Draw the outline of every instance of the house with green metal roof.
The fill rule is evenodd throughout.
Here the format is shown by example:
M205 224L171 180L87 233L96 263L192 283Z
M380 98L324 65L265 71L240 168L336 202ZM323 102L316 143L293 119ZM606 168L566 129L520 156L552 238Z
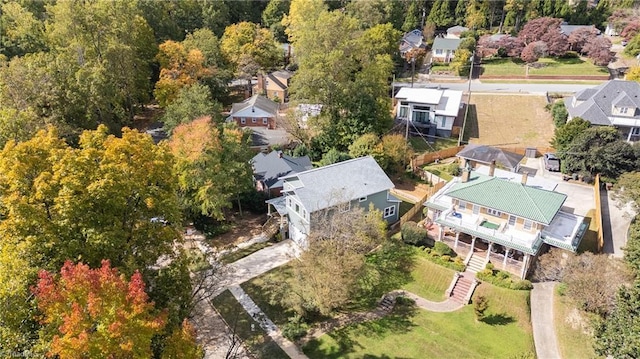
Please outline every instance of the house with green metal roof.
M455 250L459 244L461 234L471 239L470 250L465 263L480 262L479 271L491 260L497 268L508 270L524 278L531 264L545 245L552 246L575 252L587 227L584 221L584 217L562 211L562 207L567 197L565 194L527 185L527 174L523 175L521 181L515 182L502 178L480 174L467 168L460 177L455 178L428 200L425 205L429 210L429 219L439 227L439 240L443 240L447 232L456 235L452 242ZM502 254L500 263L496 263L496 254ZM482 243L483 251L476 246L476 240ZM514 266L507 266L508 263L516 264L517 271L513 270ZM520 259L514 262L513 257Z

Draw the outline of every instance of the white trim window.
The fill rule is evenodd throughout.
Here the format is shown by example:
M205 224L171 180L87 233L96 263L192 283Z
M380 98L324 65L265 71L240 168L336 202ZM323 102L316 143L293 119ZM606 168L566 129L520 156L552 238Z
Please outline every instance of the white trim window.
M500 217L502 216L502 212L499 211L491 208L487 208L487 214L492 215L490 216Z
M240 118L241 125L242 124L246 124L246 119L247 118L244 117Z
M266 124L264 125L268 124L268 118L263 118L263 124Z
M459 200L458 203L458 209L461 210L465 210L467 205L467 202L465 201Z
M524 221L523 228L525 230L530 231L533 225L533 222L530 220L525 219Z
M510 226L515 226L516 222L516 216L512 215L509 215L508 224Z
M640 135L640 127L633 127L631 130L631 135Z
M257 119L255 117L253 118L252 119L252 123L257 123Z
M365 197L360 197L359 200L359 202L363 202L367 200L367 196L363 196Z
M472 210L474 215L478 215L480 211L480 206L475 204L473 204Z
M396 212L396 206L389 206L391 207L387 207L384 209L383 218L387 218L390 217L395 216Z

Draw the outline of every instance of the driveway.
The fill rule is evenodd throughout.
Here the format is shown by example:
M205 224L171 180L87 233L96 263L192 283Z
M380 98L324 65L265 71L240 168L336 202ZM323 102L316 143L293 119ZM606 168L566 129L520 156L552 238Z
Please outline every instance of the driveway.
M629 203L623 205L611 197L611 192L604 189L601 192L604 245L603 252L617 258L622 258L624 253L622 248L626 245L628 231L631 221L635 215L634 211Z
M578 215L585 216L589 210L595 208L594 190L592 185L564 181L560 172L551 172L544 169L543 158L538 158L527 158L526 167L534 168L537 170L536 174L536 178L540 177L547 181L555 183L556 187L555 191L566 194L567 198L563 206L562 210L566 212Z
M555 282L545 282L543 283L535 283L532 291L530 300L531 310L531 319L537 358L544 359L549 359L560 358L560 356L554 323L554 314L553 301Z

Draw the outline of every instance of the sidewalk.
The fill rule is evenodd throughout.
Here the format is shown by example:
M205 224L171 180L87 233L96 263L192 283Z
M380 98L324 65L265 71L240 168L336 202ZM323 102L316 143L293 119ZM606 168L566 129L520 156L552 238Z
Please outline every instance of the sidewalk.
M531 319L537 358L544 359L549 359L560 358L560 356L554 323L554 316L553 299L555 286L556 282L546 282L542 283L535 283L531 295Z
M243 307L247 313L251 315L266 332L291 359L308 359L308 357L301 352L294 343L283 337L282 333L277 327L244 291L240 286L236 285L229 288L230 291L236 299Z

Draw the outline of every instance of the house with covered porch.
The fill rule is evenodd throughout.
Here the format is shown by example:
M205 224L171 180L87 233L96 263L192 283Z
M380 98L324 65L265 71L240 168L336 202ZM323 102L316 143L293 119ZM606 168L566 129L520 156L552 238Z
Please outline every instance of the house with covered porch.
M520 277L525 278L533 262L546 246L558 247L575 253L587 228L584 217L570 213L561 210L567 196L561 193L535 186L527 186L528 174L520 175L520 182L493 176L491 169L488 176L465 167L461 176L453 179L425 203L431 227L436 226L438 235L436 240L448 242L459 254L466 256L465 263L470 271L481 271L490 261L498 269L503 269Z

